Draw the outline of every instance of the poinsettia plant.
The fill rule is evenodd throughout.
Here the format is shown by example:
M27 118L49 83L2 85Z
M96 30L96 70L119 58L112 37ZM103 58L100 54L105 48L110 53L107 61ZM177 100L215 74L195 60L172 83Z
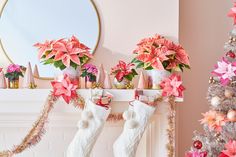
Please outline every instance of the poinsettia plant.
M82 72L81 77L85 77L86 79L87 80L91 82L95 82L96 81L96 77L98 72L98 70L96 66L92 64L85 64L82 68Z
M43 43L36 43L34 46L38 48L38 58L45 64L53 64L56 68L60 68L62 70L70 66L76 69L77 67L82 65L86 63L92 56L90 53L90 48L89 48L78 40L75 36L70 37L72 38L67 39L63 38L64 39L54 40L48 41L48 40Z
M185 89L185 88L182 84L182 80L180 75L174 74L173 74L168 77L163 79L161 83L160 82L160 87L162 90L162 96L168 97L171 96L179 97L183 97L183 92Z
M166 70L171 72L174 71L183 71L184 68L190 68L189 58L183 47L180 45L176 44L172 41L166 39L162 36L158 35L156 35L153 37L143 39L138 43L136 49L132 52L136 55L135 57L132 61L133 64L134 62L137 66L137 68L143 68L146 70L150 70L154 69L161 70Z
M20 76L23 77L23 74L21 70L21 66L16 64L10 64L7 68L7 74L6 72L5 77L9 79L10 80L14 80L19 79Z
M118 64L114 67L111 70L111 74L114 75L118 82L120 82L125 78L130 81L132 81L132 79L136 76L134 75L138 75L134 68L135 65L132 63L128 63L127 65L124 61L120 60Z

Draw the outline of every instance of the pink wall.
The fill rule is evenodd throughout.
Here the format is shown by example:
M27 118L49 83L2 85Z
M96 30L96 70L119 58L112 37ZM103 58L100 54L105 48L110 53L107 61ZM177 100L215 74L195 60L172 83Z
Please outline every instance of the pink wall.
M217 60L223 55L223 47L225 42L228 41L228 34L232 27L232 20L226 17L227 12L232 5L232 1L228 1L224 0L223 1L209 0L180 0L180 43L185 47L189 54L191 58L191 64L192 68L191 71L186 71L184 74L184 83L187 88L185 96L185 102L179 106L179 140L178 144L179 150L178 157L183 157L186 150L190 147L192 143L191 139L193 134L191 133L195 130L201 130L202 128L198 120L202 118L201 113L206 111L210 108L205 99L208 86L208 80L212 69Z

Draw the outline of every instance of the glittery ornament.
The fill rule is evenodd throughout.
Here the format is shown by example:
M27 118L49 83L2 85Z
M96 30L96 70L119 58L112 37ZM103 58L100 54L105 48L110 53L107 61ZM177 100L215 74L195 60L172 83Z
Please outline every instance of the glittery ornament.
M232 58L233 60L236 56L234 52L230 51L226 53L226 56Z
M202 147L202 142L198 140L196 140L195 142L194 140L193 147L197 149L201 149Z
M216 106L220 105L220 103L221 99L217 96L214 96L211 100L211 105L215 107L218 107Z
M216 82L213 77L210 77L209 80L209 84L215 83Z
M227 119L232 122L236 122L236 110L231 110L229 111L228 111L227 115Z
M226 89L224 95L226 96L224 97L231 98L232 98L233 94L234 95L233 91Z

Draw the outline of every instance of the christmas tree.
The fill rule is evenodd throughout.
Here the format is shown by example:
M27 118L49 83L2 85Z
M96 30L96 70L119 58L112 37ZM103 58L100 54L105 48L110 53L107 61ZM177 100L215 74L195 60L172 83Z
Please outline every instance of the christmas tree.
M202 115L204 119L200 120L203 125L204 133L194 132L195 136L193 139L194 141L190 151L186 153L186 157L236 157L236 25L234 28L231 32L229 41L224 46L225 50L225 54L217 63L212 72L212 76L209 81L209 87L207 95L207 99L210 105L210 110ZM234 18L234 26L236 23L236 1L227 16Z

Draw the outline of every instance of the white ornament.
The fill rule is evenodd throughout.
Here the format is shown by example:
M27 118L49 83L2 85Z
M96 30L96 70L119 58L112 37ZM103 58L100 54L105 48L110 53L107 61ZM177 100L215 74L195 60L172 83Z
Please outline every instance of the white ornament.
M80 129L84 129L88 128L89 124L88 121L84 120L80 120L78 123L78 128Z
M211 100L211 104L212 106L217 107L219 104L220 106L221 100L218 96L214 96Z
M131 110L128 110L124 112L122 116L123 116L124 120L128 120L134 118L135 118L135 112Z
M93 118L93 113L90 111L83 111L81 115L81 118L84 120L89 120Z
M125 124L127 128L132 129L139 127L138 126L138 122L135 120L132 119L125 122L127 123Z
M225 97L230 98L232 98L233 94L234 95L233 91L226 89L224 95L225 93Z

